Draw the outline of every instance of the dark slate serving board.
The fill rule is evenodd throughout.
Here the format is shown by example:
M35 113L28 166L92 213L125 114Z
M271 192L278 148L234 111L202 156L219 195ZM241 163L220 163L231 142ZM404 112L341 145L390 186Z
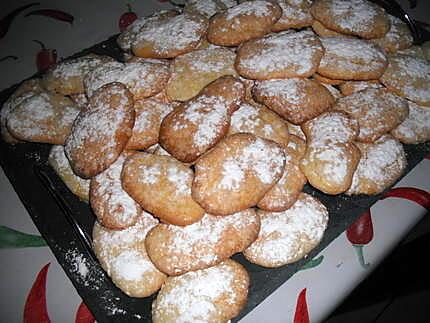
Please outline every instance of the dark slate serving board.
M90 209L89 205L81 201L70 192L47 164L50 145L28 143L9 145L0 139L0 164L35 224L80 295L91 310L98 322L151 322L151 303L155 296L141 299L128 297L117 288L103 270L80 234L65 213L70 213L84 231L84 235L90 237L95 218ZM328 196L306 185L305 191L318 198L326 205L330 212L330 219L324 238L318 247L310 253L308 257L294 264L275 269L268 269L251 264L240 255L232 256L246 267L251 277L251 286L247 305L234 321L238 320L260 303L347 228L359 216L383 195L349 197L344 195ZM119 60L123 57L115 42L116 35L107 40L73 56L80 56L91 52L99 54L109 55ZM405 145L408 162L407 173L430 152L430 142L418 145ZM0 105L4 102L17 86L15 86L0 92Z

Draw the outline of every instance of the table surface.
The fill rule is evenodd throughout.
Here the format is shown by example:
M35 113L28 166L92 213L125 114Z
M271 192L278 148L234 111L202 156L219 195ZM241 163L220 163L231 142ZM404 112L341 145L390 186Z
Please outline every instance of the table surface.
M423 207L408 200L391 198L377 202L371 209L371 219L374 232L373 239L363 247L364 261L360 261L357 251L344 233L330 243L315 259L315 267L300 271L287 281L270 296L240 321L243 322L292 322L298 305L306 305L312 323L322 321L350 292L360 281L366 277L424 215L426 211ZM13 23L6 37L1 40L0 47L1 56L10 55L18 55L18 60L0 62L1 74L0 89L8 87L36 73L35 57L39 49L33 38L42 41L49 48L56 48L59 57L66 57L103 40L118 32L118 17L127 10L125 1L106 1L98 0L88 1L42 0L41 5L34 8L51 8L58 9L71 13L75 18L73 25L40 16L25 17L21 13ZM50 264L47 272L46 289L47 308L51 322L74 322L81 299L48 247L25 247L21 248L0 248L0 255L4 260L0 269L0 284L2 291L0 306L0 316L4 322L22 322L27 296L39 273L46 264ZM0 223L3 233L5 227L36 236L39 234L30 217L11 186L2 169L0 169ZM425 159L395 186L400 187L414 187L429 191L430 160ZM170 7L166 1L145 1L130 1L134 11L140 16L148 15L157 10ZM416 10L409 10L418 20L429 21L430 1L420 1ZM16 8L29 2L17 0L0 2L0 12L7 13ZM405 5L408 1L398 1Z

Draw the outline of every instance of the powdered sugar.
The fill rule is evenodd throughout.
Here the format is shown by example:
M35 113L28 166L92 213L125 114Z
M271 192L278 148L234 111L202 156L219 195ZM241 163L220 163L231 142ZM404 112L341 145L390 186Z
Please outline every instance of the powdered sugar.
M232 20L239 17L243 16L247 16L251 15L259 17L270 16L272 13L271 9L273 5L268 1L248 1L250 2L245 2L238 5L227 10L226 20Z
M188 171L186 171L177 167L169 167L167 170L167 178L175 187L176 188L175 193L181 195L188 195L188 197L191 193L191 189L190 184L192 181L192 176L193 178L192 172Z
M161 173L161 169L160 165L154 164L156 165L148 166L143 164L139 166L139 176L138 180L142 181L143 183L152 185L153 184L157 183L160 177Z
M155 267L148 258L143 256L138 250L124 250L111 260L111 270L115 272L117 278L122 279L129 281L137 281L142 280L145 276L145 274L152 272L157 269Z
M263 96L280 97L284 100L293 105L297 105L301 103L307 94L300 90L300 89L304 87L306 82L304 79L296 78L290 78L288 79L275 79L257 82L256 86Z

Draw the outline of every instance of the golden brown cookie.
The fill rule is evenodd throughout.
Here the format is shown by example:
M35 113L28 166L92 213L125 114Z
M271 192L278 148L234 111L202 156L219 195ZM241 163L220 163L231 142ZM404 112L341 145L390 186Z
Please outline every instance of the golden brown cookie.
M355 35L367 39L383 37L389 30L390 26L389 18L384 9L369 1L365 0L315 0L311 8L311 13L315 19L322 23L327 28L343 34Z
M218 215L227 215L255 206L269 189L281 178L285 163L285 157L282 148L274 142L257 137L251 134L239 133L226 138L205 155L199 158L195 165L195 176L192 187L192 198L203 207L207 213Z
M233 0L190 0L185 3L184 11L189 12L195 12L208 18L212 17L214 15L227 9L237 5L237 1Z
M198 50L176 57L171 66L172 74L166 88L166 93L171 100L187 101L197 95L203 88L216 79L225 75L235 75L237 74L234 68L235 53L225 48L217 47Z
M418 104L430 107L430 63L425 60L406 55L393 55L389 57L389 63L387 68L380 80L389 90Z
M250 245L243 253L247 260L258 265L271 268L278 267L298 261L304 257L319 244L322 239L328 223L328 210L319 200L305 193L301 193L299 198L288 211L278 212L257 211L261 219L261 228L257 240Z
M160 20L152 21L146 24L141 28L139 33L132 42L132 51L135 56L149 58L172 58L191 51L197 47L204 36L208 26L208 21L205 17L195 13L185 13Z
M282 11L282 15L280 18L271 28L272 32L277 32L293 28L299 29L305 27L312 26L313 18L310 12L310 6L307 1L285 0L276 0L275 2L281 7Z
M302 31L300 32L288 31L269 35L263 38L248 41L240 46L237 52L235 67L239 74L246 78L262 80L280 78L303 77L308 77L315 73L317 69L324 52L324 50L318 37L310 31Z
M216 266L210 268L187 273L183 275L175 277L169 277L161 289L152 305L152 319L154 323L169 322L227 322L232 318L238 315L246 303L250 281L248 274L244 267L238 263L232 260L228 260Z
M318 20L314 19L312 23L312 28L314 32L318 35L322 37L332 37L343 36L343 34L329 29L320 22Z
M137 221L135 225L123 230L111 230L104 227L96 222L93 229L93 249L101 265L116 286L129 296L134 297L146 297L156 292L164 282L167 277L154 266L150 260L145 250L144 241L148 231L152 228L157 225L158 221L149 214L144 211Z
M84 178L90 178L100 173L109 167L118 157L123 150L131 136L135 115L133 107L133 100L132 95L122 83L109 83L98 89L90 99L87 107L80 112L74 123L70 134L66 141L65 148L66 154L75 173Z
M320 38L325 51L317 71L321 75L327 78L342 80L371 80L378 79L384 72L387 66L387 58L382 50L376 45L361 39L342 37L329 37L325 38Z
M413 42L413 38L410 30L407 24L400 19L392 15L388 15L390 22L390 29L388 33L384 37L380 38L372 39L371 41L378 45L388 53L394 53L399 50L403 50L408 48L412 46Z
M370 88L376 89L383 88L383 85L378 81L380 80L370 80L368 81L346 81L339 85L340 90L344 96L348 96L354 93Z
M313 80L297 78L291 78L287 79L276 79L257 82L253 89L253 96L256 101L265 105L288 121L295 124L300 124L317 116L331 107L334 103L334 99L330 92L325 87Z
M389 132L395 128L407 118L409 111L407 101L390 92L386 89L376 89L370 88L344 97L337 100L333 110L345 112L359 123L359 133L356 139L357 141L370 143L373 142L384 134Z
M160 224L153 228L148 234L145 241L146 250L151 260L158 269L170 276L174 276L181 275L187 272L206 268L214 266L227 259L234 254L242 251L250 245L257 237L260 226L260 220L254 209L249 209L227 216L217 216L206 214L201 220L196 223L183 227L172 225Z
M282 10L276 3L272 3L268 1L247 1L242 3L212 17L210 21L207 33L207 38L210 43L223 46L236 46L247 40L260 37L270 32L272 26L281 16Z
M197 96L181 105L163 119L160 129L159 141L162 147L168 151L174 157L184 162L192 162L215 145L224 137L227 132L229 127L231 114L238 108L244 95L244 86L238 79L230 76L225 76L214 81L204 88Z
M48 163L54 170L64 183L71 192L85 202L89 202L89 197L90 181L81 178L74 173L66 156L64 150L64 146L58 145L53 145L50 151L48 159Z
M350 186L352 182L352 178L360 159L360 152L353 142L356 138L358 134L358 123L343 112L329 111L301 125L307 139L307 145L306 152L300 163L300 168L311 185L316 188L327 194L338 194L346 191Z
M122 177L122 183L124 190L138 202L142 208L153 214L164 222L177 225L187 225L198 221L202 218L204 211L191 197L191 186L193 179L193 171L187 166L172 157L164 156L159 156L143 152L139 152L128 158L123 166Z
M63 95L47 92L42 92L28 97L20 102L13 110L9 112L6 123L7 129L12 136L20 140L34 142L62 145L70 133L73 123L79 112L79 110L71 100Z
M408 144L416 144L428 141L430 140L430 108L418 105L410 101L408 102L409 108L409 115L398 127L391 131L391 134L396 138L403 143Z
M390 135L384 135L373 143L356 143L357 147L360 149L362 157L356 171L355 171L352 184L346 194L352 195L359 194L368 194L366 195L378 194L395 183L405 170L407 162L404 150L401 143Z

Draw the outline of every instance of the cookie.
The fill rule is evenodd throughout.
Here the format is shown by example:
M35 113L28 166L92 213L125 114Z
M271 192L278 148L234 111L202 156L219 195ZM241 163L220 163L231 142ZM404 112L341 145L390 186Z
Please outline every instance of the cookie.
M341 112L329 111L301 125L307 139L307 146L305 154L300 163L300 168L311 185L325 193L333 195L343 193L351 186L353 174L357 167L360 157L360 152L353 142L357 137L359 128L357 122Z
M293 32L295 31L286 31L269 35L263 38L251 40L241 45L238 50L235 63L235 67L239 74L246 78L261 80L280 78L304 77L308 77L315 73L317 69L324 52L324 50L318 37L309 31Z
M305 27L312 26L313 18L310 12L310 7L306 1L275 0L275 2L280 6L282 10L282 14L280 18L271 28L272 32L277 32L285 30L292 28L300 29Z
M193 162L200 156L219 142L224 137L227 132L229 127L231 114L238 108L244 95L244 88L242 83L236 78L229 76L225 76L214 81L207 86L194 98L184 103L164 118L160 127L159 142L161 146L177 159L184 162Z
M84 56L63 61L55 65L47 71L43 77L43 85L47 90L57 92L64 95L68 95L80 93L84 93L85 91L83 81L86 74L95 68L106 63L114 61L115 60L108 56L101 56L93 54L89 54Z
M197 47L204 36L208 26L208 19L198 14L183 13L175 16L145 24L141 29L139 33L132 42L132 51L135 56L149 58L172 58L191 51Z
M123 83L133 95L134 99L137 100L147 98L161 92L165 87L170 76L169 67L164 64L145 62L129 62L124 64L119 62L111 62L102 65L94 69L85 76L84 83L87 96L91 97L95 91L105 84L116 82Z
M397 139L403 143L408 144L416 144L425 142L430 140L430 109L427 107L421 106L409 101L408 103L409 107L409 115L398 127L391 131L391 134Z
M400 19L392 15L388 15L390 22L390 29L384 37L380 38L372 39L371 41L378 45L387 53L394 53L400 50L406 49L412 46L413 42L413 38L410 30L407 24Z
M242 251L250 245L257 237L260 226L260 220L254 209L249 209L227 216L217 216L206 214L199 222L183 227L164 224L157 225L148 234L145 241L146 250L151 260L159 270L171 276L181 275L187 272L206 268L214 266L227 259L234 254Z
M210 21L207 33L207 38L210 43L223 46L236 46L247 40L260 37L270 32L271 28L277 20L281 17L282 9L275 3L267 1L247 1L226 10L212 17Z
M359 123L359 133L356 139L357 141L370 143L373 142L384 134L389 132L395 128L407 118L409 110L407 101L399 97L385 89L367 89L342 98L338 100L332 110L345 112Z
M198 159L195 165L195 175L192 187L192 198L203 207L207 213L218 215L225 215L232 214L256 205L270 188L281 178L285 163L285 156L282 148L274 142L257 137L251 134L241 133L227 137L206 154Z
M345 80L333 79L323 76L317 73L314 73L312 77L320 83L325 84L331 85L335 86L340 85L345 82Z
M140 206L122 189L121 173L125 159L133 153L124 151L113 164L107 169L91 179L90 188L90 205L100 224L107 228L115 230L120 230L134 225L142 212Z
M422 47L417 45L414 45L410 47L402 50L398 50L396 53L396 54L403 55L408 55L417 58L426 60L427 58L424 51Z
M276 79L257 82L253 89L253 96L256 101L265 105L288 121L295 124L300 124L317 116L331 107L334 103L334 98L326 88L317 82L309 79L293 78L287 79Z
M66 139L69 135L74 121L80 111L70 99L59 94L47 92L42 92L28 97L20 102L7 116L6 125L9 133L17 139L25 141L63 145Z
M321 37L333 37L344 36L344 34L329 29L320 22L319 21L314 19L312 23L312 28L315 33Z
M231 118L230 129L229 127L228 136L237 133L250 133L263 138L271 140L282 146L287 146L289 139L288 127L283 120L278 115L262 105L253 105L246 103L242 103L238 110L234 112Z
M71 192L85 202L89 202L89 196L90 180L85 180L78 176L74 173L66 156L64 150L64 146L58 145L53 145L50 151L48 159L48 164L53 168L56 173Z
M299 198L288 210L281 212L270 212L258 210L261 220L261 228L257 240L252 243L243 253L247 260L258 265L271 268L278 267L298 261L304 257L319 244L323 237L328 223L328 210L319 200L305 193L301 193Z
M368 81L346 81L339 85L339 88L341 92L344 96L348 96L357 92L370 88L374 89L378 89L383 88L383 85L378 81L380 80L370 80Z
M340 33L358 36L367 39L383 37L389 30L390 26L389 18L384 9L369 1L365 0L315 0L311 8L311 13L315 19L322 23L326 28Z
M384 135L373 143L356 143L357 147L360 149L362 157L357 169L354 174L352 185L346 193L349 195L364 194L371 195L380 193L395 183L399 177L403 174L406 168L407 162L404 150L402 144L390 135Z
M186 1L184 9L185 12L189 12L193 13L194 12L209 18L218 13L237 5L237 1L233 0L189 0L191 1Z
M135 115L133 107L133 100L132 95L122 83L109 83L97 90L90 99L87 107L80 112L74 123L70 134L66 141L65 148L66 154L75 173L84 178L90 178L102 172L110 166L118 157L126 145L132 133Z
M124 190L138 202L144 210L148 211L166 223L184 226L198 221L203 217L204 211L191 197L191 186L193 179L193 172L190 168L173 158L166 156L159 156L143 152L139 152L128 158L123 166L122 177L122 183Z
M325 51L318 68L317 73L327 78L342 80L371 80L378 79L384 72L388 63L387 58L382 50L376 45L361 39L357 39L344 37L330 37L326 38L320 38Z
M152 305L152 319L154 323L167 322L226 322L238 315L246 303L250 281L248 274L244 267L238 263L232 260L228 260L216 266L210 268L187 273L183 275L175 277L169 277L162 287Z
M93 228L93 249L102 267L111 278L114 284L126 294L132 297L146 297L151 295L159 289L167 277L154 266L150 260L145 250L144 241L148 231L152 228L157 225L158 221L149 214L144 211L137 221L135 225L123 230L111 230L104 227L96 222Z
M284 152L286 160L284 171L281 178L264 196L258 203L257 207L263 210L275 212L279 212L284 211L291 207L294 204L307 181L305 176L300 169L299 163L305 152L306 146L305 141L294 135L290 135L290 140L288 145L284 148Z
M135 117L135 121L132 133L132 135L126 145L126 149L139 150L144 150L157 143L158 143L159 131L163 118L173 110L173 104L165 103L162 102L153 98L139 100L134 102Z
M220 77L227 75L235 75L237 74L234 68L235 53L225 48L208 48L195 51L176 57L171 66L172 75L166 87L166 93L171 100L187 101L197 95L203 88Z
M430 89L428 85L430 84L430 64L425 60L406 55L393 55L389 57L389 63L387 69L380 79L381 83L391 91L402 97L404 97L420 105L426 106L430 107Z

